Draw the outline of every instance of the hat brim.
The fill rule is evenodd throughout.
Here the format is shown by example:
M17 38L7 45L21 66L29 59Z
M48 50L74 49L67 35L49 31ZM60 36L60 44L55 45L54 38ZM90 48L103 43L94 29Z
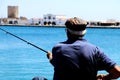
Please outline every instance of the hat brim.
M84 34L85 36L86 30L87 29L79 31L72 30L68 28L67 29L71 34L83 36Z

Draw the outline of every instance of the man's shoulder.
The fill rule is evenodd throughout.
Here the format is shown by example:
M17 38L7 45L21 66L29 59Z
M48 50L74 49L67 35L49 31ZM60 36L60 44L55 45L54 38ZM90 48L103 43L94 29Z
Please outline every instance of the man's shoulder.
M59 47L65 45L65 42L61 42L57 43L54 47Z

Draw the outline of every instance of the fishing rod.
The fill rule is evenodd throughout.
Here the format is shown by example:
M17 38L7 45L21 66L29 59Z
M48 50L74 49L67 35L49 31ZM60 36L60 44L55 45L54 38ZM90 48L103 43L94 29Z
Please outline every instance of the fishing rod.
M17 38L30 45L46 53L47 53L49 52L45 50L29 42L23 39L22 38L15 35L1 28L0 29L1 30L12 36L16 37Z

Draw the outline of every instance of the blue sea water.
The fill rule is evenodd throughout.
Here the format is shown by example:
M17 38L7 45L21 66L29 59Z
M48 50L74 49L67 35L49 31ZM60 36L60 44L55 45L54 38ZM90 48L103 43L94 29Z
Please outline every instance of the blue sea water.
M14 37L0 30L0 80L30 80L34 77L37 76L41 76L45 77L49 80L52 80L53 74L54 71L52 66L49 62L46 56L46 53ZM5 26L1 26L0 28L4 29L26 40L38 46L43 49L51 51L52 47L57 43L63 41L67 39L66 37L65 30L64 28L46 27L19 27ZM87 33L85 37L88 41L98 46L114 61L119 65L120 65L120 47L119 43L120 39L120 29L116 29L100 28L87 28ZM98 73L106 73L105 71L101 71Z

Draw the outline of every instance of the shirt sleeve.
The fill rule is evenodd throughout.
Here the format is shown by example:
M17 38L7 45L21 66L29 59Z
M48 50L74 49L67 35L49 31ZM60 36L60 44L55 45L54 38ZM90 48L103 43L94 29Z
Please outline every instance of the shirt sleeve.
M52 54L53 58L50 62L55 68L56 64L57 58L59 56L60 52L60 46L56 45L57 46L54 46L52 50Z
M107 71L113 68L116 63L110 59L107 55L105 55L103 51L102 51L98 48L96 48L97 52L96 54L97 58L96 56L97 64L98 71L99 70L106 70Z

